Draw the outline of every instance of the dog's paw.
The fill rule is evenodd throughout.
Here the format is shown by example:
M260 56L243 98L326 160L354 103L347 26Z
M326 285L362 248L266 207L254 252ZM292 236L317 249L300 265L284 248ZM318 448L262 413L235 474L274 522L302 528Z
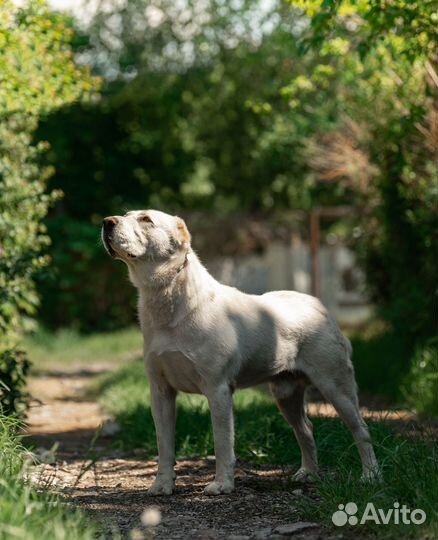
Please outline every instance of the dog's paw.
M316 476L316 472L313 472L305 468L301 467L292 477L293 482L300 482L304 483L310 481Z
M156 479L147 491L147 494L151 496L167 495L171 495L174 490L174 481L167 481L160 479Z
M217 495L231 493L234 489L234 483L231 481L227 481L221 482L217 481L213 481L205 487L204 492L207 495Z

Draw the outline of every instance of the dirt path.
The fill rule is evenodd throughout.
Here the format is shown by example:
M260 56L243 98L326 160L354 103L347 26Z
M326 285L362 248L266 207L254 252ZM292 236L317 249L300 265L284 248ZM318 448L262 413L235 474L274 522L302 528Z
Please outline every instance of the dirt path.
M28 435L38 457L45 462L34 467L32 476L34 481L56 490L72 504L85 510L99 521L108 532L114 525L120 530L123 538L143 539L152 536L157 539L227 539L232 540L285 538L284 533L288 531L297 539L339 538L315 524L300 524L297 509L297 498L310 495L304 488L286 483L287 471L279 467L255 467L239 464L236 474L236 492L229 496L208 497L203 494L203 487L213 478L214 458L179 460L177 464L177 487L175 496L152 498L145 493L154 478L157 462L146 458L141 450L124 453L113 448L110 431L115 426L102 412L97 403L86 398L85 389L93 379L109 367L100 365L91 367L77 366L69 371L60 371L41 374L31 380L29 389L35 401L28 414ZM157 513L144 511L151 508L159 511L160 523L153 528L145 528L143 521L156 518ZM103 424L103 428L96 440L96 434Z

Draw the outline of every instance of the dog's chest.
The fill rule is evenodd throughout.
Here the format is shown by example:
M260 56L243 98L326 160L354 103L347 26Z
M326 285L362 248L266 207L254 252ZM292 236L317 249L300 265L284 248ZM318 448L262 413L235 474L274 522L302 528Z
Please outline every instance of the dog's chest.
M168 383L172 387L176 390L191 393L202 393L203 380L194 363L179 351L168 351L161 354L153 353L149 355L148 361L152 365L154 372L159 373Z

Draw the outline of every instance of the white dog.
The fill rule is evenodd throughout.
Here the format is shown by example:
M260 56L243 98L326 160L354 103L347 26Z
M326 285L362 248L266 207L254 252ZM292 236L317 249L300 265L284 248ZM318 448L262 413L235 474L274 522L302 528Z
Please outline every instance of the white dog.
M294 430L302 455L302 463L294 479L303 479L317 472L317 459L311 424L306 415L304 397L306 386L311 382L335 408L352 433L360 454L365 479L378 476L378 467L367 427L359 411L356 387L351 359L351 346L319 300L308 295L286 291L271 292L260 296L246 294L216 281L201 263L191 248L191 238L183 219L153 210L128 212L125 216L112 216L104 219L102 238L108 254L127 263L131 281L139 291L139 316L144 338L144 356L151 389L151 406L156 430L159 453L158 473L149 491L150 495L172 494L175 482L175 398L178 391L203 394L207 397L211 413L216 459L215 480L206 486L205 493L213 495L232 492L234 485L234 438L232 396L235 389L269 382L274 397L285 418Z

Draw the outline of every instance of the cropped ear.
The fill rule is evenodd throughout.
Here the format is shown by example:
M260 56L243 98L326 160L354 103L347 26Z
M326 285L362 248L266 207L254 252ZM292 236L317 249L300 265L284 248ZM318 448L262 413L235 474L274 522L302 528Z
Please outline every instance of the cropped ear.
M182 243L180 244L186 246L184 247L189 247L190 245L191 240L191 236L183 219L178 217L176 218L177 222L178 240Z

